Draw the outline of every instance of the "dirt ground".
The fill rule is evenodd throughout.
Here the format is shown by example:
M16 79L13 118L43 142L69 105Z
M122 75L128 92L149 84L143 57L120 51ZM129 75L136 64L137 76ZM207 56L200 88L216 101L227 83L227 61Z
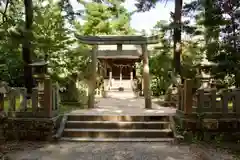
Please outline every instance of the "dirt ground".
M217 150L209 147L204 149L203 147L195 144L193 145L179 145L166 143L154 142L120 142L122 143L114 142L65 142L60 142L55 143L39 142L10 142L0 145L0 158L2 155L2 159L13 160L52 160L56 159L61 160L123 160L209 160L207 159L216 160L238 160L233 155L226 151L221 150Z

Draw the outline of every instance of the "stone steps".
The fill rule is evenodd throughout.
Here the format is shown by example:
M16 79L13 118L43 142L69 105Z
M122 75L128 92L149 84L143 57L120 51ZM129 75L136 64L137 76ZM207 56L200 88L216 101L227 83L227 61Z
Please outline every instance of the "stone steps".
M118 93L114 92L116 93L112 92L106 92L105 97L109 98L122 99L127 99L136 98L136 95L133 93Z
M128 89L132 89L132 84L131 80L122 80L120 83L120 80L114 80L114 82L112 84L111 91L113 88L117 88L118 90L119 87L123 87L125 89L123 90Z
M121 84L120 81L121 80L115 80L112 84L111 89L110 89L107 87L105 87L105 97L118 98L135 98L136 96L134 92L133 91L132 87L131 80L122 80ZM121 87L124 89L121 91L119 91L120 86Z
M112 90L105 91L106 95L106 97L117 98L135 98L136 96L134 92L130 89L129 89L122 91L118 91L118 89L114 90L110 89Z
M114 128L117 129L140 129L144 128L149 129L159 129L170 128L170 124L167 122L131 122L123 121L119 122L109 121L68 121L66 124L66 128L79 128L92 129L90 128L99 129L103 129L101 128L110 129Z
M172 142L173 140L173 138L84 138L68 137L63 137L62 140L67 141L71 141L76 142L74 141L89 142Z
M163 129L159 130L153 129L74 129L76 128L72 129L72 128L70 129L65 129L63 135L65 137L80 137L99 138L120 138L118 137L125 138L155 138L159 137L163 138L167 138L173 135L170 129Z
M62 140L73 141L113 141L125 142L130 141L128 142L135 141L157 141L162 142L169 141L173 140L173 133L170 127L169 116L165 114L157 116L150 116L144 115L146 116L136 115L78 115L68 114L67 117L67 122L65 123L65 127L63 131L63 135Z
M169 116L164 113L159 113L159 115L157 116L153 115L155 116L147 115L148 116L140 115L94 115L70 114L66 115L68 116L68 121L105 121L122 122L141 122L158 121L169 122Z
M111 90L107 90L105 91L118 92L122 93L125 92L133 92L132 88L124 88L124 90L123 91L119 91L119 88L117 87L113 87L115 88L111 88Z

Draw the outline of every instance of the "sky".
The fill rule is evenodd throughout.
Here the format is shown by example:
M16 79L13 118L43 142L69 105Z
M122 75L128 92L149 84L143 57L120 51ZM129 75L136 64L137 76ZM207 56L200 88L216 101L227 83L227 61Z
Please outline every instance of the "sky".
M169 13L174 10L174 6L173 2L168 2L165 6L165 3L162 4L158 3L155 8L154 8L147 12L136 13L132 16L131 25L133 28L139 31L143 30L150 31L157 22L157 21L162 20L166 20L167 22L170 18L170 17ZM125 7L130 11L136 10L136 8L135 6L136 0L127 0L125 3Z
M136 13L132 16L131 23L131 27L137 30L138 31L146 30L147 32L151 32L150 31L157 22L157 21L162 20L164 20L169 21L170 17L170 12L173 11L174 11L174 4L172 0L169 0L166 4L166 6L164 2L163 4L158 3L155 8L154 8L147 12ZM136 0L126 0L126 1L124 4L124 5L130 12L136 10L135 4L136 2ZM76 0L70 0L75 10L76 9L82 9L82 6L77 3ZM190 0L183 0L184 4L186 2L192 1Z

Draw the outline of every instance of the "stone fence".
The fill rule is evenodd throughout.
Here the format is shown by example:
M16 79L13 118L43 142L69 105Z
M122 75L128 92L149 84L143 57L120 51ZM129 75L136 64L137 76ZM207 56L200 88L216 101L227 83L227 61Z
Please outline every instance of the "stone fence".
M238 118L239 115L240 117L240 89L226 89L219 91L218 92L216 88L212 88L200 89L196 90L195 93L193 92L192 81L190 80L186 80L184 85L179 86L179 98L178 111L179 111L185 114L195 114L206 113L206 117L209 113L212 118L214 114L218 115L222 115L220 116L221 118L223 114L226 118L226 116L230 117L234 117Z
M48 118L56 116L58 114L59 106L59 97L58 95L59 89L57 84L52 84L50 79L46 79L44 82L44 90L40 90L37 88L33 88L32 93L30 99L27 99L27 92L26 88L9 88L4 99L0 100L2 111L5 106L7 109L7 113L8 117L25 117L44 118ZM3 93L1 93L3 97Z
M5 93L0 93L0 113L2 111L6 112L6 117L0 124L0 138L4 136L4 139L25 140L52 140L56 131L59 126L61 116L58 115L59 111L59 90L57 84L52 84L51 79L44 79L44 89L37 88L33 88L31 96L28 100L27 96L27 92L26 88L14 88L6 87Z
M240 89L229 89L219 90L219 91L215 88L197 89L196 92L193 88L193 80L187 79L184 84L179 86L178 93L179 97L177 109L176 119L181 128L185 130L189 130L194 131L199 130L219 132L238 132L238 128L240 127Z

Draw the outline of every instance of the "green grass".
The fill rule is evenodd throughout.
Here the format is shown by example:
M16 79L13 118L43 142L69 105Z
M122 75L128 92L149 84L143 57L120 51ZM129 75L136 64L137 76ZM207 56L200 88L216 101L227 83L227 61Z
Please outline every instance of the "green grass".
M232 102L228 102L228 109L231 110L233 109L233 103Z
M9 104L8 100L5 100L4 103L4 111L8 111L9 105ZM20 98L17 98L16 101L16 108L17 110L20 106Z

